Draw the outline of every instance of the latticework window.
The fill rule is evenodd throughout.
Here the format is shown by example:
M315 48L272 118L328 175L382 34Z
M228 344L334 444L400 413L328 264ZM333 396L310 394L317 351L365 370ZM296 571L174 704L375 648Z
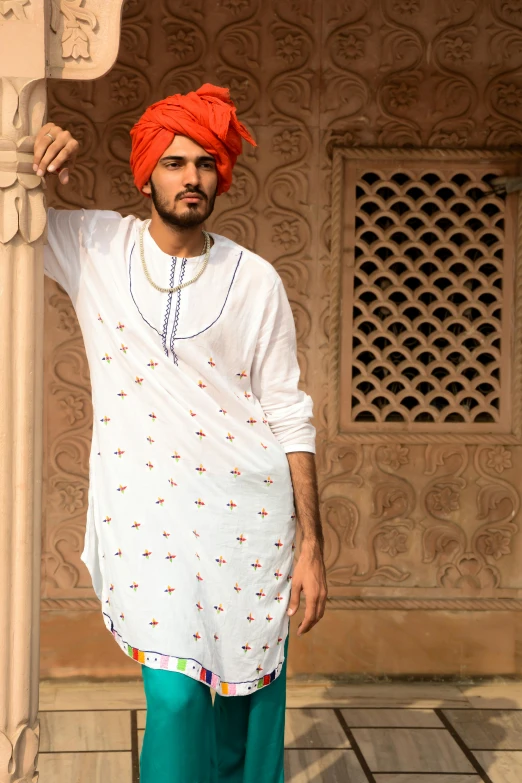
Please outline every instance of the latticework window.
M343 311L341 361L344 369L341 380L340 417L343 429L469 429L476 431L497 431L508 426L512 354L511 332L514 255L512 198L494 194L490 180L514 168L511 160L503 166L491 161L445 161L347 160L344 185L345 245L342 270Z

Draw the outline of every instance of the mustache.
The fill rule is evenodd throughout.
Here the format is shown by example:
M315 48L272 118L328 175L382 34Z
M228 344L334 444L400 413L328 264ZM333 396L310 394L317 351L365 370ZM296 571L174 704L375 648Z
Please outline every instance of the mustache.
M184 192L180 194L176 197L176 200L180 200L185 197L187 196L194 195L200 196L202 198L206 200L207 198L206 194L200 190L198 189L193 189Z

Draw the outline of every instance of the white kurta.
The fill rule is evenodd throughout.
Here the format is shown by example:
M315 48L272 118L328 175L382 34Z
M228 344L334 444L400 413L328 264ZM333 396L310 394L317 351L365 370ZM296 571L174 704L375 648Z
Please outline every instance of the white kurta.
M144 221L109 211L57 211L50 209L44 271L67 291L76 309L90 368L94 417L87 526L82 560L89 570L106 625L124 652L145 666L177 671L202 681L224 695L245 695L273 681L281 671L289 622L287 614L294 558L296 520L292 484L286 452L316 450L311 398L299 389L294 320L281 279L271 263L216 233L208 265L198 281L175 294L158 293L145 278L139 254L138 231ZM144 240L146 260L153 281L170 288L193 277L203 258L174 259L160 250L146 229Z

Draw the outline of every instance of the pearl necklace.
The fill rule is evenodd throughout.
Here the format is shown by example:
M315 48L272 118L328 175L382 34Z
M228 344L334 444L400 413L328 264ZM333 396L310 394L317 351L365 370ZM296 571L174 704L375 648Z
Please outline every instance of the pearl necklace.
M171 288L165 288L156 284L152 279L146 264L144 251L143 236L145 228L144 225L139 232L140 254L144 272L147 279L154 288L159 291L165 293L173 293L195 282L201 275L207 266L210 255L211 244L210 241L210 235L205 231L203 231L205 242L203 253L205 255L202 267L198 273L190 280Z

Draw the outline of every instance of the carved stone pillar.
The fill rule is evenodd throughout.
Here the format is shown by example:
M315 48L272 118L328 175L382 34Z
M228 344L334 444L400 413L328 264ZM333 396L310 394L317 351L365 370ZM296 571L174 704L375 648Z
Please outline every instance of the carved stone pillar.
M39 738L38 699L40 596L43 348L43 247L45 240L46 211L42 182L31 169L35 136L46 118L46 77L95 79L109 69L117 54L122 0L0 0L0 783L35 783L38 779L36 764Z

